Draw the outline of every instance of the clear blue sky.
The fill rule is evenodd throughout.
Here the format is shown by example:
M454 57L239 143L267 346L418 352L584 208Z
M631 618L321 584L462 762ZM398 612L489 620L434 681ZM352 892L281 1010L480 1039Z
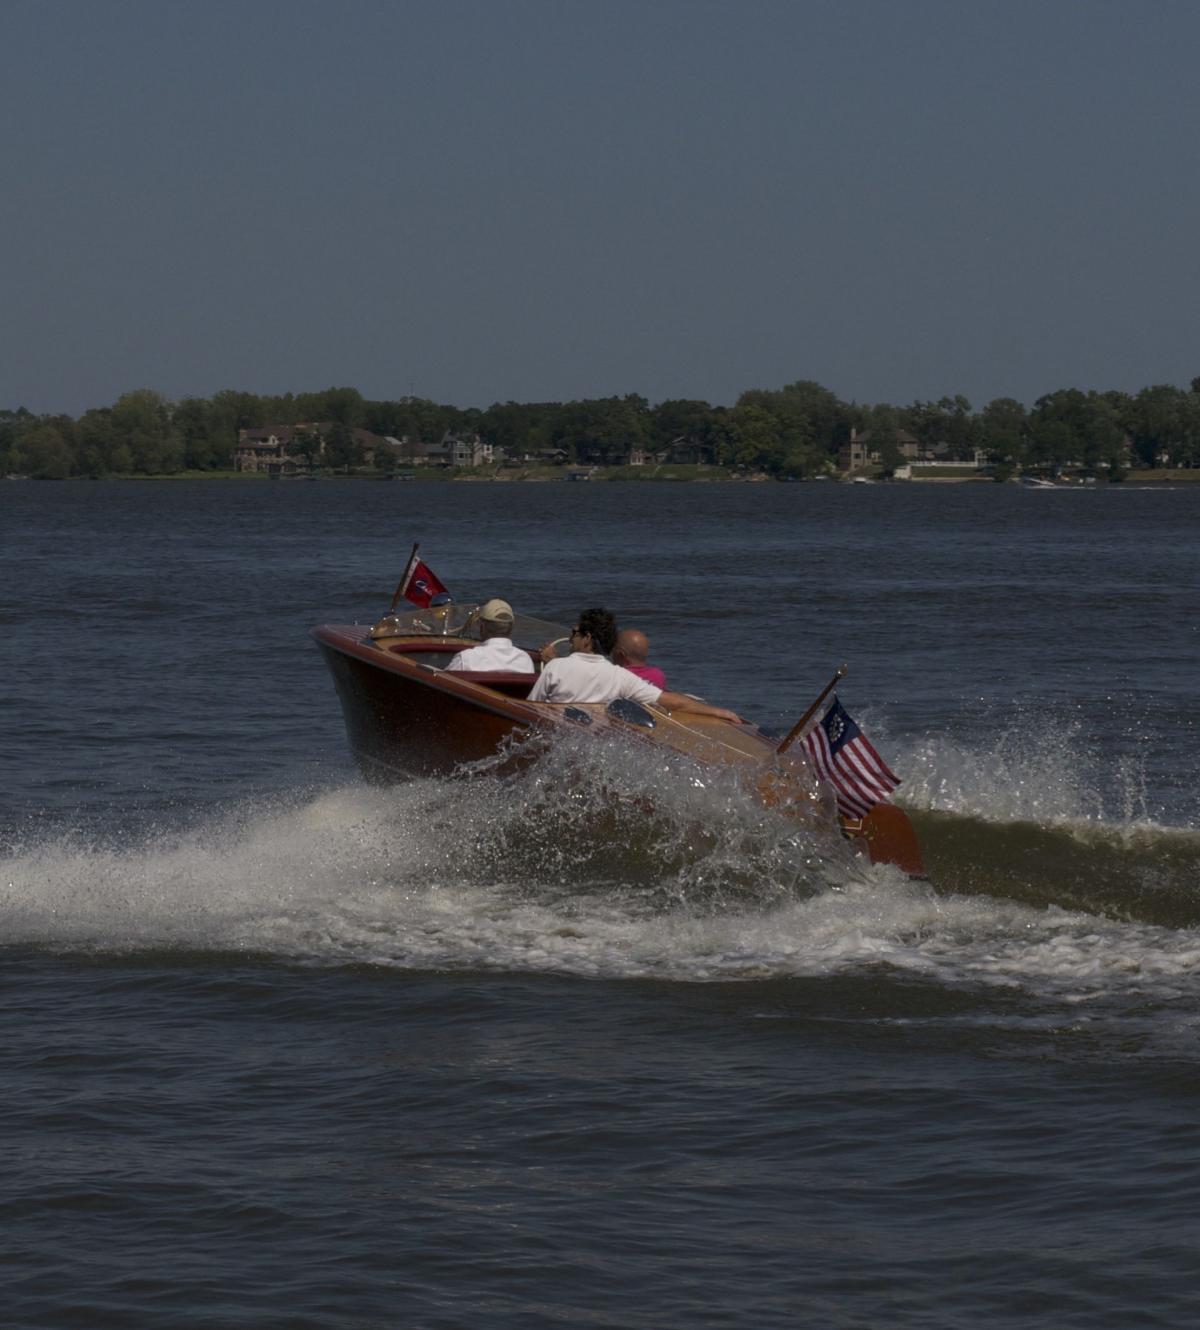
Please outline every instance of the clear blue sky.
M178 398L231 387L267 393L352 385L373 399L415 394L462 406L636 393L731 403L741 390L813 378L847 400L903 403L961 391L977 408L998 395L1030 401L1053 389L1187 385L1200 371L1200 4L1184 0L81 0L3 0L0 24L0 406L77 413L141 386Z

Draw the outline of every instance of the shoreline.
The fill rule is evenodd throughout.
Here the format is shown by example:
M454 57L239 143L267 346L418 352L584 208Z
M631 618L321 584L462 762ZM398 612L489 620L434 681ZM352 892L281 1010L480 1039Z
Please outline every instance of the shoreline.
M657 484L865 484L890 486L983 484L1005 486L1021 484L1017 477L998 482L988 475L925 476L900 480L862 476L774 477L761 473L730 475L721 468L660 467L648 472L640 468L601 468L589 474L564 473L562 468L523 468L515 471L486 474L450 473L422 469L419 473L374 473L370 472L302 474L275 477L263 472L190 471L161 474L117 474L93 477L79 476L56 478L48 483L78 482L101 483L116 481L155 482L190 481L256 483L271 481L280 483L353 482L402 484L411 482L486 484L604 483ZM1065 490L1130 486L1136 488L1200 484L1200 468L1131 472L1119 481L1073 478L1054 483L1052 488ZM5 474L0 481L47 483L47 479Z

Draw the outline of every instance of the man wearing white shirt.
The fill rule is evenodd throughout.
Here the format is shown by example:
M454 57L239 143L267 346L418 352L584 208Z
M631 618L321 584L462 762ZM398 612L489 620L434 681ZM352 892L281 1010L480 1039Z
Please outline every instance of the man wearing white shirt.
M515 617L511 606L502 599L491 599L480 610L480 645L461 651L450 660L445 669L456 671L510 672L532 674L535 668L529 653L514 646L510 638Z
M657 705L669 710L714 717L741 724L739 715L729 710L711 706L691 696L660 689L605 658L615 644L617 632L614 617L604 609L594 608L582 611L570 637L572 654L565 658L552 657L552 648L543 648L544 668L528 697L531 702L572 703L606 703L621 697L648 705Z

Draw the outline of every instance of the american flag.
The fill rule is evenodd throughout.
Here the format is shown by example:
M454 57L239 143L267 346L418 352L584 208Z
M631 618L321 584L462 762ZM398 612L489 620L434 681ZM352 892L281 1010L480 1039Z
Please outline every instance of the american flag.
M884 801L900 782L841 704L835 694L830 709L803 741L818 775L834 786L838 811L844 818L861 819L878 803Z

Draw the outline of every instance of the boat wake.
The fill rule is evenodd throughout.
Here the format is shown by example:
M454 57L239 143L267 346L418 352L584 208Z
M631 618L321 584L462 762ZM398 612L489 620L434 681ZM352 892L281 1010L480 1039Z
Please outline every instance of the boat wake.
M1019 990L1073 1002L1133 994L1173 999L1183 990L1200 999L1200 911L1195 908L1200 842L1189 833L1164 829L1044 826L926 808L916 815L930 858L931 883L914 882L760 806L733 771L701 772L673 755L583 743L558 745L518 776L422 781L382 790L357 784L232 810L189 830L145 830L137 837L63 831L15 839L0 857L0 926L8 946L100 955L230 953L318 965L366 965L413 970L482 970L698 982L869 973L948 986Z
M905 798L925 854L929 877L942 892L986 894L1036 907L1057 906L1122 920L1179 928L1200 928L1200 833L1190 826L1168 825L1148 801L1146 776L1137 758L1105 764L1096 753L1088 752L1080 724L1036 725L1019 713L997 729L997 740L986 750L966 750L942 741L926 741L905 757Z
M1190 830L1141 824L1118 826L1065 822L1047 825L1020 821L996 823L981 818L925 811L911 814L925 852L930 878L941 890L1000 897L1036 907L1057 906L1126 921L1151 923L1174 929L1200 929L1200 835Z

